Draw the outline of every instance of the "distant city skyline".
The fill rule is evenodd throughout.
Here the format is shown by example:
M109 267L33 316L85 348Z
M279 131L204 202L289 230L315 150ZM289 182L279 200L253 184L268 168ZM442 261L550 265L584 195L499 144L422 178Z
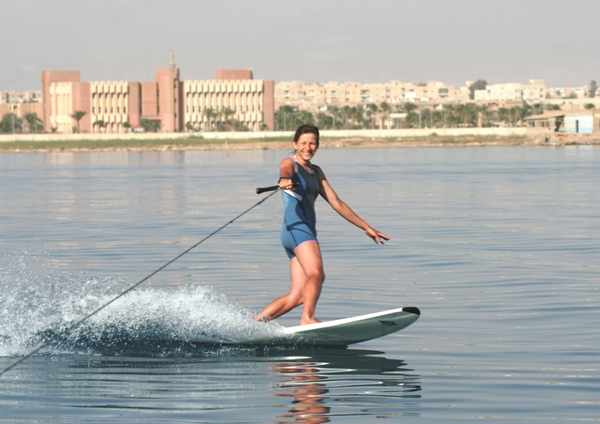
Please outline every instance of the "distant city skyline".
M171 2L155 0L105 1L57 0L48 3L29 0L4 0L0 23L1 46L0 91L40 89L42 70L80 70L85 80L129 81L154 80L154 69L167 66L171 50L184 79L213 79L215 69L251 69L262 78L280 81L382 83L394 80L412 83L438 81L461 87L468 80L484 79L491 84L514 82L526 83L531 79L543 79L548 87L585 86L593 79L600 80L600 56L597 52L600 29L595 21L600 14L600 0L369 0L300 0L178 0Z

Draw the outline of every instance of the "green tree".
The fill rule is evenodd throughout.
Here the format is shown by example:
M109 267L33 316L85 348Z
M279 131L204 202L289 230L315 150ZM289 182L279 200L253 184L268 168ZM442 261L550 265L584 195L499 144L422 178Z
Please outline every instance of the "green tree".
M379 107L378 105L374 103L369 103L366 108L366 112L368 124L368 128L375 128L379 112Z
M365 109L363 105L359 105L357 106L352 108L353 116L352 118L353 122L353 128L356 129L361 129L366 127L367 126L366 115Z
M445 126L444 120L444 116L443 111L437 110L433 110L431 114L431 120L433 129L434 128L441 128Z
M343 127L343 120L344 122L343 113L342 111L339 107L335 106L328 106L327 109L328 115L331 116L332 120L332 124L331 129L342 129Z
M384 122L391 112L391 106L386 102L381 102L379 106L380 114L380 121L381 119L380 125L380 129L383 129Z
M474 92L477 90L482 90L486 88L487 87L487 83L484 79L479 79L469 85L469 95L471 100L474 100Z
M25 114L24 118L25 120L28 124L30 132L37 133L43 130L43 123L39 116L38 116L36 112L29 112Z
M0 122L0 133L11 133L22 132L22 119L18 117L13 113L6 113Z
M213 128L213 124L218 115L218 112L212 108L205 108L203 112L203 114L206 118L206 126L205 130L210 132Z
M404 112L409 113L413 111L418 107L415 103L409 102L405 102L404 104L403 102L402 108Z
M230 125L232 131L241 132L246 132L251 130L248 127L238 120L234 119L230 119L229 121L229 125ZM262 123L259 127L263 129L263 124L266 129L266 124ZM261 131L265 131L263 130L261 129Z
M279 108L275 114L275 130L282 131L286 131L297 128L301 124L303 123L300 116L300 112L297 107L288 105L284 105Z
M98 120L93 123L93 126L97 126L99 128L99 132L102 132L102 129L106 128L107 125L105 121L101 120Z
M321 129L332 129L333 127L333 119L332 115L327 114L323 112L319 112L316 116L316 125Z
M232 130L234 128L233 123L231 119L235 114L235 110L231 109L233 108L225 107L221 112L221 116L223 120L224 128L224 129L228 129Z
M310 123L314 122L314 116L311 111L304 110L300 110L299 113L300 124Z
M71 118L76 120L76 132L79 133L80 133L80 122L82 118L86 115L86 111L79 110L70 115Z
M145 131L150 132L158 132L160 129L160 121L147 119L148 118L143 118L140 120L140 124L144 129Z

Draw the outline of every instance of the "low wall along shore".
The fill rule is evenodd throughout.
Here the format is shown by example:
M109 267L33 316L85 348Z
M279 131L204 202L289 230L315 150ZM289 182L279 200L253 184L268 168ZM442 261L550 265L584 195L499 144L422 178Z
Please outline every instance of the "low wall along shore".
M133 140L177 140L189 138L202 138L208 140L247 140L292 139L293 131L279 131L275 132L209 132L187 133L135 133L113 134L57 134L53 133L41 134L0 134L0 142L16 142L21 141L38 142L56 141ZM467 136L496 136L501 137L526 136L526 128L446 128L430 129L356 130L331 130L321 131L321 138L342 138L383 139L417 137L446 136L454 137Z
M137 133L115 134L16 134L0 135L0 151L8 152L90 151L197 150L223 150L227 149L262 150L288 149L294 136L292 131L284 132L214 132L192 133ZM375 130L330 130L321 132L321 148L374 148L397 147L500 146L528 145L537 146L600 145L600 134L529 133L526 128L466 128Z

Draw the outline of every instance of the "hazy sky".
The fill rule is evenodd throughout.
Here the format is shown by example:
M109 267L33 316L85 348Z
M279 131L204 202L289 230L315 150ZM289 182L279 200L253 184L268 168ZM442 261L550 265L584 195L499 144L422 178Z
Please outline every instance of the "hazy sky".
M172 49L183 79L214 79L216 69L253 69L255 78L282 81L326 82L330 81L385 82L392 80L419 82L435 80L462 87L467 80L482 78L489 83L519 82L526 83L531 79L543 79L549 87L588 85L591 79L600 80L600 0L218 0L0 0L0 90L41 89L40 76L42 70L81 70L82 81L105 80L145 81L154 79L154 69L168 67L169 54Z

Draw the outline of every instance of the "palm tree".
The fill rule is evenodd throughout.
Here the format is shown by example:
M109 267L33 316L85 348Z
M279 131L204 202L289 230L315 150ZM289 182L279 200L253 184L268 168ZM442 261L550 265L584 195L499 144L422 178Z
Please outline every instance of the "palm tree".
M352 110L350 106L346 105L341 108L343 123L343 128L346 129L349 127L349 121L351 120L352 114Z
M43 128L43 123L41 119L39 117L36 112L27 112L24 117L29 126L29 130L32 132L36 133Z
M413 112L416 108L417 110L417 106L415 103L409 102L407 102L403 104L403 108L406 113L408 113Z
M295 117L298 108L288 105L282 105L278 110L275 117L276 123L276 130L280 130L287 131L288 127L292 128L297 120Z
M310 123L314 121L314 117L312 113L311 112L306 110L302 110L299 114L299 118L302 124L303 123Z
M357 106L352 108L353 110L353 122L354 120L356 126L361 128L365 128L367 125L366 117L366 113L365 109L363 105L359 105Z
M203 114L206 118L207 122L206 123L206 130L208 131L212 129L212 125L211 125L214 120L218 115L218 113L212 108L208 108L204 109Z
M151 120L146 118L142 118L140 121L140 125L148 132L158 132L160 129L160 122L155 120Z
M367 118L369 122L369 127L372 127L371 128L375 126L374 124L376 121L376 117L379 112L379 108L376 104L372 103L367 105Z
M318 112L316 116L316 124L319 128L324 129L332 129L333 125L333 117L330 115L322 112Z
M379 106L381 117L380 129L384 128L383 127L384 120L388 117L391 111L391 106L386 102L381 102Z
M236 111L231 108L227 107L221 111L221 115L223 119L225 127L231 130L232 130L233 126L230 118L235 115Z
M335 130L335 129L339 129L343 127L343 120L341 117L342 112L338 106L328 106L327 109L328 114L331 116L332 120L332 124L331 128Z
M76 132L79 133L80 131L80 120L86 115L86 111L78 110L79 111L75 111L70 117L76 120Z
M93 126L98 126L99 128L99 132L101 133L103 128L106 128L107 125L105 121L101 120L98 120L93 123Z

